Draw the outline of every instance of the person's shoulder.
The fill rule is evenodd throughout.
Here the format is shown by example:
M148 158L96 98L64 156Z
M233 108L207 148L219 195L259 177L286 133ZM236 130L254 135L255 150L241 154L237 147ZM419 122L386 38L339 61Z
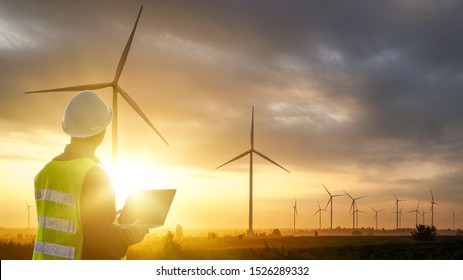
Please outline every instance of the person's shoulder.
M88 182L100 182L98 183L104 182L109 184L110 180L110 178L108 174L105 170L105 169L100 166L99 164L95 164L94 166L90 168L86 175L85 180Z

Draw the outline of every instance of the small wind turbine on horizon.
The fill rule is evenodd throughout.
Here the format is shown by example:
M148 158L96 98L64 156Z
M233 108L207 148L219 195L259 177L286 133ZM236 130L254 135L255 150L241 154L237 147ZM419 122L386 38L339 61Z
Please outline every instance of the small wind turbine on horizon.
M454 209L452 207L452 212L453 226L453 230L455 230L455 216L459 214L455 213Z
M359 226L358 227L359 222L358 214L359 212L362 213L366 213L363 211L358 209L357 205L354 207L356 208L354 212L351 214L354 215L355 213L356 217L356 227L358 230Z
M26 94L37 93L52 92L73 91L94 90L112 87L113 91L113 96L112 98L113 104L112 108L114 113L112 123L112 158L113 166L115 166L117 162L118 154L118 96L119 93L126 101L143 119L165 143L169 146L168 142L164 138L151 122L148 118L127 92L120 87L118 83L128 55L133 39L143 7L142 5L141 7L134 26L130 35L118 64L113 81L110 82L80 85L74 86L50 89L26 92Z
M396 229L399 229L400 225L399 218L399 202L401 201L405 201L403 200L399 200L396 195L392 192L392 189L391 192L396 200L395 204L394 205L396 208L396 212L395 210L396 216Z
M425 212L423 208L421 208L422 212L422 224L425 225L425 214L430 212Z
M327 211L326 209L322 209L320 206L319 200L317 200L318 208L318 210L314 213L313 218L318 212L319 216L319 230L321 230L321 221L322 211Z
M431 191L431 195L432 199L431 204L431 226L434 226L434 205L439 205L435 202L432 190Z
M375 213L375 228L377 231L378 227L378 212L385 210L383 209L377 210L370 206L370 207Z
M353 229L355 229L356 222L355 224L356 219L356 215L358 219L358 211L354 216L354 214L357 209L356 205L356 201L362 198L367 197L367 195L355 198L354 198L348 193L344 190L344 191L352 200L351 206L348 214L353 213Z
M30 227L30 209L32 206L31 204L30 206L26 200L26 204L27 206L25 212L29 213L28 214L28 230Z
M328 201L326 206L325 209L330 205L331 209L330 210L330 230L332 229L333 221L333 198L335 197L344 196L344 194L338 195L333 195L331 194L323 183L321 183L323 187L324 187L328 194L329 194L330 198Z
M420 201L419 201L417 206L415 210L409 211L406 213L411 213L415 212L416 216L416 226L418 226L418 215L422 215L421 214L418 209L420 204Z
M402 217L405 217L402 211L403 211L404 205L402 205L402 206L399 212L398 211L399 217L399 228L402 228L401 224L402 220Z
M293 216L294 220L293 218L294 234L296 231L296 216L298 216L297 207L297 199L295 199L295 202L293 208Z
M262 153L254 149L254 106L252 106L252 114L251 131L250 140L251 148L247 151L241 154L221 165L216 168L217 169L228 164L245 156L249 154L250 158L249 184L249 227L248 236L251 237L253 236L253 155L254 153L265 159L270 162L284 170L289 173L291 172L277 163Z

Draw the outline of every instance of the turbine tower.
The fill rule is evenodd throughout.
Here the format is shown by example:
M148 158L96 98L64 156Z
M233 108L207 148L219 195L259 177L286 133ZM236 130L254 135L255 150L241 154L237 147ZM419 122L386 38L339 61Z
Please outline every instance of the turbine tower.
M249 154L250 156L250 162L249 183L249 229L248 236L251 237L253 236L253 155L254 153L265 159L270 162L286 171L290 173L289 171L265 155L258 151L254 149L254 106L252 106L252 115L251 130L250 139L251 149L241 154L221 165L216 168L217 169L232 162L241 158Z
M431 204L431 226L434 226L434 205L439 205L435 202L432 190L431 191L431 195L432 199Z
M454 212L454 209L452 209L452 213L453 225L453 230L455 230L455 216L458 215L458 214Z
M322 182L322 185L325 189L329 195L330 197L325 208L326 209L330 204L330 230L332 230L333 218L333 198L335 197L344 196L344 194L338 195L332 195L328 190L324 184Z
M402 213L404 206L403 204L402 206L399 212L398 211L399 217L399 228L403 228L401 226L402 217L404 217L403 213Z
M28 230L30 227L30 209L32 206L31 204L30 206L26 200L26 204L27 206L25 212L28 212Z
M355 198L354 198L349 194L345 191L344 191L352 200L352 202L349 213L353 213L353 229L355 229L355 224L356 226L355 220L356 222L356 216L357 215L358 218L358 212L356 212L357 208L356 205L356 201L362 198L367 197L367 195ZM355 215L354 213L356 213L357 214Z
M403 200L399 200L396 195L392 192L392 189L391 192L396 200L395 204L394 204L396 208L396 229L399 229L400 225L399 224L399 202L401 201L405 201Z
M34 93L53 92L72 91L95 90L111 87L113 90L112 103L113 101L113 110L114 114L112 122L112 159L113 167L116 165L118 156L118 94L120 94L126 101L143 119L166 144L169 145L168 143L160 133L154 126L148 118L127 92L120 87L118 83L128 55L133 39L143 7L141 6L137 19L130 35L118 64L113 81L101 83L80 85L74 86L50 89L45 90L31 91L26 92L26 94Z
M294 227L294 234L296 231L296 216L298 216L297 207L297 199L295 199L295 202L293 208L293 214L294 220L293 218L294 225L293 223Z
M411 213L415 212L416 218L416 226L418 226L418 215L421 214L418 209L420 204L420 201L419 201L417 206L415 210L409 211L406 213Z
M356 208L354 212L351 214L353 215L355 214L356 215L356 219L355 224L356 222L356 227L358 230L358 219L359 221L358 216L358 214L359 212L364 213L365 213L365 212L358 209L357 205L354 207Z
M320 206L320 204L318 200L317 201L318 205L318 209L314 214L313 216L315 216L318 212L319 216L319 230L321 230L321 217L322 211L327 211L326 209L322 209Z
M423 208L421 208L422 212L422 224L425 225L425 214L430 212L425 212Z
M377 210L370 206L370 207L375 213L375 227L377 231L378 228L378 212L385 210L383 209Z

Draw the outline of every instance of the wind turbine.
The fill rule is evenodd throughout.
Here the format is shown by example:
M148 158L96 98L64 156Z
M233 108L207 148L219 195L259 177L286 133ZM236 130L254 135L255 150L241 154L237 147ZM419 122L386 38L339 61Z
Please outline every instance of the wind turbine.
M454 212L454 209L452 209L452 213L453 223L453 230L455 230L455 216L458 215L458 214Z
M318 209L314 214L313 216L315 216L318 212L319 216L319 230L321 230L321 217L322 211L327 211L326 209L322 209L320 206L320 204L318 200L317 201L318 205Z
M26 200L26 204L27 206L25 212L28 212L28 230L30 227L30 209L32 206L31 204L30 206Z
M355 225L356 215L354 215L355 211L356 209L357 211L356 205L356 201L362 198L367 197L367 195L355 198L354 198L344 190L344 191L352 200L352 202L349 213L353 212L353 229L355 229ZM357 216L358 218L358 214L357 212Z
M296 231L296 216L298 216L297 207L297 199L295 199L295 203L293 207L293 211L294 223L294 234Z
M398 212L399 216L399 228L401 228L401 225L402 217L404 217L403 213L402 212L402 211L404 207L404 205L402 205L401 210Z
M423 225L425 225L425 214L429 212L425 212L423 208L421 208L422 212L422 217Z
M276 165L289 173L289 171L265 155L258 151L254 149L254 106L252 106L252 115L251 130L250 139L251 149L241 154L221 165L216 168L217 169L232 162L241 158L249 154L250 156L250 162L249 183L249 229L248 236L251 237L253 236L253 155L254 153L265 159L270 162Z
M431 204L431 226L434 226L434 204L437 205L439 205L435 202L432 190L431 191L431 195L432 199Z
M401 201L405 201L403 200L399 200L396 195L392 192L392 189L391 192L396 200L395 204L396 210L396 229L399 229L400 225L399 224L399 202Z
M53 92L72 91L94 90L112 87L113 91L113 95L112 99L113 105L112 107L114 114L112 122L112 157L113 167L116 164L118 156L118 99L118 92L126 101L143 119L169 147L168 143L148 118L127 92L120 87L118 83L128 55L138 23L143 7L141 6L137 19L130 35L118 64L113 81L103 83L89 84L66 87L26 92L26 94L35 93Z
M328 190L324 184L322 182L322 185L325 189L329 195L330 197L325 208L326 209L330 203L331 210L330 208L330 230L332 229L333 215L333 198L335 197L344 196L344 194L340 195L332 195Z
M420 204L420 200L415 210L409 211L406 213L411 213L415 212L416 216L416 226L418 226L418 214L421 214L418 209Z
M377 231L378 228L378 212L385 210L383 209L377 210L370 206L370 207L375 213L375 225Z
M359 221L358 217L358 214L359 212L364 213L365 213L365 212L358 209L357 205L354 207L356 208L354 212L351 214L354 215L355 213L356 217L356 227L358 230L358 219Z

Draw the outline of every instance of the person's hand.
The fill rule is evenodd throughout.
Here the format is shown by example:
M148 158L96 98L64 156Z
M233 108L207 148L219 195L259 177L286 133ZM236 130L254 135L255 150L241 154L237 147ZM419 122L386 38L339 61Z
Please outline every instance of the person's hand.
M132 244L138 243L142 241L147 233L149 232L149 230L148 228L135 225L131 225L128 229L129 233L131 237Z

